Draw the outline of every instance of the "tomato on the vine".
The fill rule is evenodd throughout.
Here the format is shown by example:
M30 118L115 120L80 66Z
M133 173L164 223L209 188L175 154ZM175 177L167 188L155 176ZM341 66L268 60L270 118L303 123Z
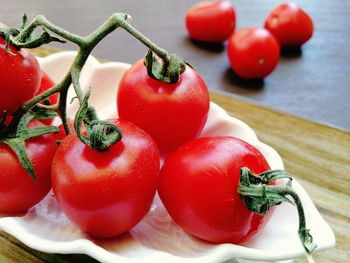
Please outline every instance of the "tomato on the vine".
M208 42L222 42L226 40L234 31L235 27L235 23L236 18L235 11L232 5L229 1L221 0L212 1L202 2L195 5L187 11L186 18L186 26L189 34L191 38L196 40Z
M20 163L17 156L9 146L4 143L0 142L0 165L1 169L0 178L0 214L12 214L24 212L42 200L51 188L51 163L56 150L57 146L52 134L48 134L32 138L26 141L26 148L30 161L31 159L36 176L36 181L27 173ZM44 125L37 120L33 120L29 123L28 127L32 128Z
M121 129L123 133L122 139L107 150L102 152L95 151L81 142L76 133L72 133L66 137L58 148L52 164L52 187L60 206L69 219L90 235L100 237L111 237L127 231L140 221L150 209L157 187L160 161L158 149L154 141L143 131L131 123L120 120L111 120L111 122Z
M313 23L309 15L301 8L297 5L293 3L283 3L278 6L272 10L265 22L265 28L270 31L272 35L274 35L282 47L299 47L311 38L313 33Z
M148 76L143 60L141 60L136 63L125 73L120 82L117 97L117 105L119 117L132 122L145 131L154 139L162 153L166 153L175 149L184 143L198 136L201 132L206 122L209 109L209 96L207 86L199 74L192 68L186 65L186 70L181 74L178 82L174 84L169 84L162 81L156 80Z
M36 59L29 50L23 48L18 50L9 43L9 49L14 55L7 53L5 48L6 44L5 40L0 36L0 77L1 81L0 90L1 95L0 98L0 114L5 111L9 114L13 113L20 106L33 97L37 93L41 79L41 71L38 63Z
M55 82L50 78L48 74L43 71L41 71L41 80L39 88L36 94L37 95L38 95L49 89L55 85ZM58 102L58 97L59 97L58 93L57 93L47 98L51 106Z
M240 169L246 167L255 173L260 173L270 169L269 165L262 154L253 146L239 139L231 137L207 137L193 140L179 148L169 156L161 170L158 192L165 207L173 219L188 233L205 240L216 243L221 243L225 242L238 243L243 241L255 234L264 226L271 214L271 210L263 216L248 210L237 192L238 185L240 180Z
M278 63L280 54L280 48L278 43L271 33L265 29L261 28L248 28L235 32L230 38L227 47L227 52L231 67L238 76L248 79L263 78L270 74L276 67Z
M38 91L36 95L38 95L49 89L55 85L54 81L43 71L41 71L42 75L40 86ZM53 105L57 103L58 101L59 95L60 94L56 93L47 98L49 105ZM54 118L50 119L44 119L40 121L46 125L52 125L54 122Z

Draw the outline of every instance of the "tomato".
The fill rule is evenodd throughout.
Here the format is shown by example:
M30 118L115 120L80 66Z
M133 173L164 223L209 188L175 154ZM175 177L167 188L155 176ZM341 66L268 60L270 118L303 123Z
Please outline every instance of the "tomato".
M189 34L191 38L196 40L208 42L222 42L226 40L234 31L235 27L235 22L236 18L235 11L232 5L229 1L220 1L216 1L202 2L193 6L193 7L189 9L186 15L186 26Z
M53 80L43 71L41 71L42 75L41 82L39 89L36 95L38 95L54 86L55 84ZM49 104L52 105L56 104L58 101L59 96L57 92L56 94L52 95L53 96L48 97ZM53 125L54 121L54 118L50 119L44 119L40 121L46 125Z
M62 123L58 125L58 131L59 129L58 133L56 133L54 134L54 138L57 140L63 140L66 136L66 135L63 124ZM68 125L70 129L70 132L75 132L74 127L74 121L72 120L68 120Z
M26 148L29 158L33 165L36 176L36 181L26 172L19 162L17 157L10 147L4 143L0 142L0 165L1 169L0 178L0 214L14 214L23 212L32 207L44 198L51 188L51 179L50 175L51 169L51 162L56 150L56 143L52 135L48 134L32 138L26 141ZM36 120L32 120L29 125L29 127L33 127L42 126L43 124Z
M38 95L42 93L55 85L55 82L43 71L41 71L42 74L40 86L38 90L36 95ZM50 105L53 105L58 102L58 93L56 93L48 98Z
M166 153L175 149L184 143L198 136L201 132L206 122L209 109L209 98L207 86L198 73L187 65L185 72L181 74L178 82L174 84L168 84L164 82L156 80L148 76L146 67L141 59L135 64L125 73L120 82L117 97L117 103L119 118L129 120L148 133L156 142L162 153Z
M271 169L263 156L256 148L241 140L231 137L208 137L196 139L180 147L169 156L161 170L160 175L158 193L165 207L176 223L189 233L204 240L216 243L228 242L233 243L240 243L258 232L264 226L271 214L271 210L263 216L248 210L237 192L240 176L240 168L247 167L256 174Z
M122 140L111 146L107 151L99 152L91 149L79 140L75 132L66 137L58 148L52 164L52 187L60 206L69 219L90 235L100 237L111 237L127 231L140 221L150 209L157 186L160 161L158 149L153 140L143 131L131 123L119 120L111 121L118 126L123 132Z
M5 49L5 40L0 37L0 77L1 81L0 90L1 95L0 98L0 113L6 110L8 114L10 114L35 95L39 87L41 78L41 73L40 68L36 59L27 49L16 50L10 43L9 47L10 51L16 55L8 54Z
M271 32L279 42L281 46L286 47L299 47L311 38L313 33L313 23L309 15L302 9L294 3L283 3L278 6L272 10L265 22L265 28Z
M276 67L279 61L280 49L279 45L275 38L266 29L258 28L249 28L247 29L243 29L234 33L229 39L227 47L227 52L231 67L237 75L243 78L250 79L263 78L270 74Z

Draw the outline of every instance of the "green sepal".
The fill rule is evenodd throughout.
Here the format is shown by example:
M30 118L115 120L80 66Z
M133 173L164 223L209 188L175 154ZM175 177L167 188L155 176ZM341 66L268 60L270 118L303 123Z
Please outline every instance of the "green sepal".
M33 179L36 180L36 175L32 163L29 158L26 149L25 145L25 141L31 138L54 132L58 132L58 128L54 126L42 126L31 128L26 127L28 124L34 117L36 115L30 112L23 116L19 122L15 131L4 136L4 132L1 136L0 141L6 144L13 150L22 166Z
M179 79L181 74L185 71L186 67L186 62L181 57L171 54L167 60L163 60L162 62L157 58L152 50L148 50L144 60L145 67L146 65L148 75L152 78L158 80L168 83L177 83Z
M22 17L22 24L20 28L23 29L25 28L28 23L28 18L26 13L24 13Z
M103 151L107 150L110 146L117 142L121 140L122 136L122 132L118 127L111 123L107 121L99 120L93 107L89 107L88 102L89 97L91 92L90 88L86 93L83 99L80 103L80 106L76 114L74 122L74 127L80 140L85 144L95 150L99 151ZM86 131L86 136L82 135L81 128L84 123Z
M19 30L15 28L11 28L7 27L5 28L0 28L0 34L4 39L6 43L5 45L5 49L8 54L15 56L17 54L12 53L10 49L9 50L9 46L10 42L12 44L11 40L11 36L17 36L19 34Z
M306 227L305 216L304 210L300 200L297 194L292 188L292 178L290 174L283 170L271 170L258 174L253 174L247 167L241 168L240 183L237 191L241 199L249 210L257 214L262 215L268 212L271 207L281 204L283 202L287 202L296 205L298 211L299 223L298 235L307 253L311 253L317 246L313 241L313 239L309 231ZM284 185L267 185L277 179L289 179Z
M267 184L276 180L286 178L292 181L292 178L286 171L282 170L270 170L256 175L251 172L248 168L244 167L241 170L240 184L238 190L240 197L245 203L247 208L252 211L260 215L267 213L271 207L281 204L283 202L288 202L294 204L290 199L281 194L272 186L267 186Z
M36 181L36 175L31 161L30 160L25 147L25 143L23 139L21 138L9 138L11 139L2 140L2 142L8 145L14 152L18 158L19 161L22 166L31 177Z
M47 32L45 28L43 28L43 32L39 35L34 36L30 36L28 40L27 41L23 43L19 42L14 43L15 46L19 48L36 48L48 43L55 42L65 43L66 41L52 36Z
M55 118L57 116L57 112L53 110L48 109L41 107L38 105L29 111L33 114L33 118L35 119L42 120Z

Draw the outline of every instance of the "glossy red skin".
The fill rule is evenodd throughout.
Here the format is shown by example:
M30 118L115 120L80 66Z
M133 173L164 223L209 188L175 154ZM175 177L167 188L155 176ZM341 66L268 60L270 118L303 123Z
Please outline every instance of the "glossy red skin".
M41 71L42 74L40 86L37 92L36 96L42 93L55 85L54 81L43 71ZM53 105L58 102L59 95L56 93L48 98L50 105ZM52 125L54 120L54 117L53 119L48 119L42 120L40 121L46 125Z
M248 210L237 193L240 175L240 168L247 167L256 174L271 169L263 156L257 149L241 140L231 137L209 137L194 140L182 146L169 156L161 170L158 192L163 203L169 213L176 223L189 233L197 237L213 243L240 243L258 232L264 225L270 216L271 211L263 216L258 215Z
M114 122L123 132L123 137L121 141L113 145L106 152L97 152L80 142L75 132L64 139L58 148L52 164L52 186L57 199L60 206L69 219L90 235L98 237L112 237L127 231L139 222L150 209L156 190L158 179L160 158L158 150L153 140L143 131L131 123L119 120Z
M55 85L55 82L43 71L41 71L42 74L40 86L38 90L36 95L38 95L42 93ZM53 105L58 102L58 93L56 93L48 98L50 105Z
M24 212L36 204L44 198L51 188L51 162L55 153L57 146L53 136L50 134L32 138L26 142L26 147L29 157L32 162L37 178L35 183L31 176L26 172L19 162L17 157L13 151L4 143L0 143L0 165L1 169L0 178L0 215L11 215ZM32 120L28 127L42 126L43 124L36 120Z
M39 87L41 78L41 73L39 65L35 57L31 54L29 50L25 49L16 50L11 44L9 47L11 51L15 56L8 54L5 49L5 40L0 37L0 77L1 81L0 90L1 95L0 98L0 113L6 110L9 115L20 106L33 97L36 93Z
M271 32L279 42L281 46L286 47L299 47L309 40L312 36L313 32L313 23L309 15L302 9L294 3L283 3L272 10L265 22L265 28Z
M63 140L66 136L66 135L63 124L62 123L58 125L58 130L59 130L58 132L54 134L54 138L57 140ZM74 127L74 121L72 120L68 120L68 125L70 129L70 133L75 132Z
M196 40L208 42L222 42L226 40L234 31L236 18L235 11L232 5L229 1L222 1L212 1L202 2L195 5L187 11L186 18L186 26L189 34L191 38Z
M278 63L280 54L280 48L276 39L266 29L258 28L248 28L235 32L229 39L227 47L227 52L232 70L240 77L248 79L254 79L263 78L270 74L276 67Z
M198 73L187 65L185 72L181 74L179 81L174 84L170 84L150 78L144 65L142 59L136 63L125 73L120 82L117 97L117 105L119 117L132 122L145 131L155 140L162 153L167 153L175 149L184 143L199 136L206 122L209 109L209 98L207 86Z

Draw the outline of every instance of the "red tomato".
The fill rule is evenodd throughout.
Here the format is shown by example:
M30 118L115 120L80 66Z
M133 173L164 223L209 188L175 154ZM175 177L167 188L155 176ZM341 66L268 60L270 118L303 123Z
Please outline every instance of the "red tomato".
M55 84L51 78L43 71L41 71L42 75L41 82L39 89L36 95L38 95L47 90L55 85ZM48 98L49 104L52 105L53 105L58 102L59 95L56 93ZM52 125L54 121L54 118L50 119L44 119L40 121L46 125Z
M50 175L51 167L51 163L57 147L52 135L44 135L33 138L26 141L26 147L29 157L32 162L37 178L35 182L31 176L29 176L19 162L17 157L10 147L5 144L0 142L0 165L1 169L0 178L0 214L12 214L24 212L42 200L49 191L51 187L51 179ZM36 120L32 120L28 126L31 127L42 126L42 123Z
M63 140L66 136L66 135L63 124L61 123L58 127L58 133L55 133L54 136L55 140ZM72 120L68 120L68 125L70 129L71 132L75 132L74 127L74 121Z
M182 146L169 156L161 170L158 192L165 207L173 219L186 231L195 236L214 243L228 242L233 243L240 243L258 232L264 225L270 216L270 212L262 216L248 210L237 192L240 176L240 168L247 167L256 174L271 169L263 156L256 148L241 140L231 137L208 137L194 140Z
M277 65L279 60L280 50L279 45L275 38L267 30L260 28L248 28L235 32L229 39L227 47L228 57L233 71L240 77L248 79L263 78L270 74L274 70Z
M38 92L35 94L38 95L42 93L55 85L55 82L43 71L41 71L42 75L40 86ZM50 105L53 105L58 102L58 93L56 93L48 98Z
M288 47L299 47L303 44L310 39L313 33L313 23L309 15L302 9L294 3L283 3L275 8L269 15L265 22L265 28L271 32L279 42L281 46Z
M9 48L14 55L8 54L5 49L5 40L0 37L0 77L1 81L0 90L1 95L0 98L0 113L6 110L9 115L20 106L33 97L36 93L40 85L41 75L40 68L35 57L26 49L16 50L10 43Z
M207 87L204 81L196 71L187 65L185 72L181 74L179 81L174 84L168 84L164 82L156 80L148 76L147 71L142 60L140 60L129 69L124 75L120 82L117 97L117 104L119 117L130 121L147 132L156 142L162 152L168 152L173 150L184 143L198 136L201 132L206 122L209 109L209 97Z
M127 231L140 221L150 209L157 185L159 169L159 153L155 143L146 133L131 123L119 120L113 121L122 131L123 135L122 140L110 147L107 151L101 152L94 151L79 140L75 132L64 139L58 148L52 164L52 186L57 199L62 209L69 219L90 235L100 237L111 237Z
M235 11L232 5L229 1L223 1L219 0L219 1L202 2L193 6L193 7L189 9L186 15L186 26L188 31L191 38L196 40L208 42L222 42L226 40L234 31L235 27Z

